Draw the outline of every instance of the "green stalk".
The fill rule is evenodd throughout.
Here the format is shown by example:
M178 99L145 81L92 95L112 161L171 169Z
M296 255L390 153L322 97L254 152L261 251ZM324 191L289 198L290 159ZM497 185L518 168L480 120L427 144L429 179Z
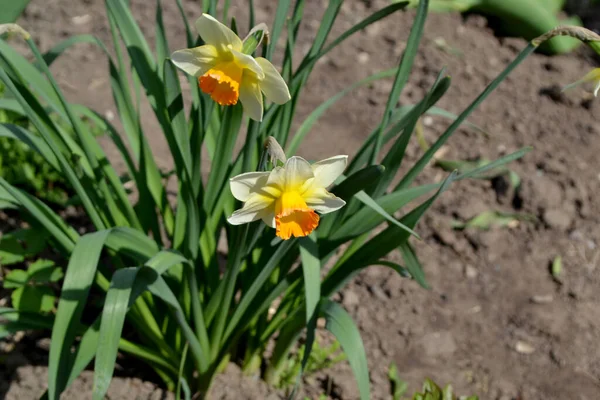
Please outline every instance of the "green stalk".
M209 354L210 350L210 344L206 328L199 295L199 290L197 285L196 276L195 277L193 266L186 264L184 273L188 282L191 295L192 310L195 326L196 333L202 350L205 354Z
M223 296L212 333L211 342L213 345L211 349L211 360L213 363L219 361L216 359L219 354L226 322L229 315L229 310L232 302L238 275L240 271L242 256L245 250L244 247L249 226L247 223L244 227L232 229L238 232L238 237L229 248L234 253L229 255L227 266L227 271L224 278L225 288Z

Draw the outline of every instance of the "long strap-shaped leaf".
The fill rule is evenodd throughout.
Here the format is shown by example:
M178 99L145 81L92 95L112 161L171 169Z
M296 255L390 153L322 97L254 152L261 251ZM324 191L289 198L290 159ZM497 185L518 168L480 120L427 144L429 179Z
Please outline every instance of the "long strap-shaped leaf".
M177 253L170 251L161 251L145 263L146 267L127 268L116 271L112 278L111 285L107 293L101 320L99 340L97 345L93 394L93 399L103 399L108 389L113 373L121 336L126 314L128 310L142 292L148 289L159 277L163 273L173 266L182 263L190 266L189 261ZM149 269L148 274L144 268Z
M117 356L118 348L127 310L128 310L130 297L137 274L140 269L136 267L133 267L117 270L113 276L105 301L102 313L99 337L95 360L93 391L93 400L102 400L108 390L113 373Z
M392 112L407 81L413 65L423 32L428 10L429 0L420 0L416 15L411 30L398 70L397 74L387 101L383 117L375 136L375 142L371 156L371 164L375 164L383 142L383 131L387 125Z
M370 386L367 359L363 343L358 329L350 316L340 305L324 298L321 302L321 312L326 320L326 327L336 338L340 344L348 360L356 378L361 400L368 400L370 397Z
M92 284L95 276L98 262L103 248L110 231L106 230L82 236L77 243L70 259L62 289L51 338L51 342L48 366L48 394L50 400L58 399L68 381L71 364L71 354L70 350L75 338L75 333Z

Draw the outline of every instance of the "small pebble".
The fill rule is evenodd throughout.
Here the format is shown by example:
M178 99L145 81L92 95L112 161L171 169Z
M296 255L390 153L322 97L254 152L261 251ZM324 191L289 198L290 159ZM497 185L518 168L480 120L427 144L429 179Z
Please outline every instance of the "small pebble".
M551 303L553 300L553 296L551 295L535 295L531 297L531 302L537 304L542 304Z
M521 354L531 354L535 352L535 348L531 345L525 342L521 341L517 341L515 348L516 351Z

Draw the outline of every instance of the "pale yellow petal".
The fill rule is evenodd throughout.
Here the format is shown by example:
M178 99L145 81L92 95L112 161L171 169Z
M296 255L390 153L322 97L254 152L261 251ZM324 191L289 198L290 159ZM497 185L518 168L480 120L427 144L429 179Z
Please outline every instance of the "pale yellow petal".
M283 104L291 99L290 93L287 85L279 73L271 63L266 59L259 56L256 60L264 72L264 79L261 79L260 86L267 99L277 104Z
M174 65L188 74L196 77L201 76L207 72L210 69L216 65L218 54L217 49L211 45L206 45L188 49L178 50L172 53L171 58Z
M242 40L229 28L215 19L215 18L208 14L204 13L195 21L196 28L200 36L206 44L215 46L218 50L223 51L227 49L231 46L230 48L237 51L241 51L242 47Z
M263 111L263 99L258 84L250 80L243 80L240 86L239 99L243 105L244 111L248 114L250 118L256 121L262 121Z
M309 163L304 158L297 156L293 156L288 159L284 165L285 177L285 190L301 190L308 180L314 178L314 173Z
M262 68L253 57L240 52L235 50L230 50L233 55L235 62L240 66L251 71L255 75L251 78L260 80L264 79L265 75Z
M317 212L321 214L326 214L337 210L343 207L346 203L345 201L322 188L318 188L320 189L315 189L308 192L303 196L306 202L307 206L313 209Z
M312 184L316 187L321 187L325 188L330 186L342 174L346 167L348 158L346 154L337 156L322 160L311 165L315 178Z
M264 214L263 210L269 209L272 206L274 199L255 194L250 196L242 208L234 212L227 220L231 225L238 225L255 221L262 218Z
M247 200L253 190L253 189L257 190L266 184L270 172L249 172L234 177L230 179L230 188L233 195L236 199L243 202Z
M274 211L271 209L264 209L261 218L264 223L268 226L272 228L276 228L276 221Z

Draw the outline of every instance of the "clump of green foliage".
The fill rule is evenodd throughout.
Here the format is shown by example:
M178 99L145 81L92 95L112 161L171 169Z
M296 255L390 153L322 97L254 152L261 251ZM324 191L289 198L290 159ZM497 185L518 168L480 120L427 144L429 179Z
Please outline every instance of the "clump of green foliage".
M31 149L26 143L10 138L0 136L0 176L11 184L55 205L64 206L73 191L60 172L51 166L42 155ZM4 109L0 109L0 123L19 126L28 130L35 131L28 119L18 113ZM5 86L0 83L0 100L7 99Z

